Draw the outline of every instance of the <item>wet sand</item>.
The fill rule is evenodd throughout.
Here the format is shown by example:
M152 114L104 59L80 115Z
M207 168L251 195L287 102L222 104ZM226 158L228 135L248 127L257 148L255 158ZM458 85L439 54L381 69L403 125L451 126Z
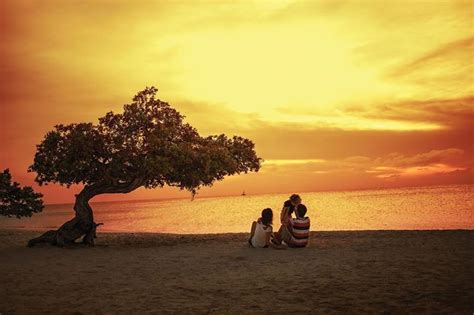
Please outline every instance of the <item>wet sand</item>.
M39 232L0 230L0 314L19 313L72 313L76 314L107 313L332 313L416 312L472 314L474 310L474 231L388 231L320 232L312 233L310 246L305 249L274 250L250 248L246 242L247 234L182 235L148 234L99 234L96 247L90 248L78 245L67 248L58 248L47 245L30 248L25 247L26 241Z

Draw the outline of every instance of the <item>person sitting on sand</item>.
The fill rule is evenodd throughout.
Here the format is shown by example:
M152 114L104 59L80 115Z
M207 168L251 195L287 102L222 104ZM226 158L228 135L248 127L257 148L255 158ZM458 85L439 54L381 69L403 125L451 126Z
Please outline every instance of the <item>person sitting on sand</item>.
M271 208L267 208L262 210L261 217L256 221L252 222L251 233L249 243L252 247L257 248L266 248L271 247L279 249L285 248L286 247L280 244L275 244L270 241L273 235L273 230L272 226L273 218L273 212Z
M305 205L299 204L296 208L295 213L297 218L293 218L290 214L290 216L285 216L286 218L282 224L278 232L274 234L274 238L273 242L277 245L281 244L283 240L289 247L306 247L309 238L310 222L309 217L306 217L307 209Z
M301 197L297 194L292 194L287 201L284 202L280 217L281 224L291 217L295 209L302 201Z

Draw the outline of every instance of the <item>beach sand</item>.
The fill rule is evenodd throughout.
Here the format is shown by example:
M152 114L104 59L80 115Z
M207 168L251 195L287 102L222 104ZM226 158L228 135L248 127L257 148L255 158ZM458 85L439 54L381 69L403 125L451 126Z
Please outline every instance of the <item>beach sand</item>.
M312 232L310 246L305 249L274 250L250 248L246 242L247 234L187 235L143 234L99 234L96 247L90 248L79 245L68 248L58 248L47 245L30 248L24 247L28 239L39 234L38 232L2 230L0 234L0 313L71 313L78 314L101 313L259 313L267 312L286 313L333 313L416 312L472 314L474 310L474 231L372 231L350 232Z

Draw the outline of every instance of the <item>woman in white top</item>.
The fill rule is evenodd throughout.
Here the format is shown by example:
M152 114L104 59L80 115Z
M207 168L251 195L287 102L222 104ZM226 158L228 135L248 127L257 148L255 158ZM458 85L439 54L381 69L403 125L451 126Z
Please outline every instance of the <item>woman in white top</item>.
M273 213L272 209L268 208L262 210L262 214L260 218L252 223L250 239L249 240L250 245L255 248L264 248L271 247L279 249L285 248L285 246L274 244L271 241L273 231L272 227Z

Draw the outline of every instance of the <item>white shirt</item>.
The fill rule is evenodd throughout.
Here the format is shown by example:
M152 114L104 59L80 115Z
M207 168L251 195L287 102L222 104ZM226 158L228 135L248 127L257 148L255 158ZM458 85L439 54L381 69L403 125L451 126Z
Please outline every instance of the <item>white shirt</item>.
M270 226L266 226L261 223L257 222L254 234L251 240L252 246L256 248L262 248L266 246L266 242L267 234L272 232L272 227Z

